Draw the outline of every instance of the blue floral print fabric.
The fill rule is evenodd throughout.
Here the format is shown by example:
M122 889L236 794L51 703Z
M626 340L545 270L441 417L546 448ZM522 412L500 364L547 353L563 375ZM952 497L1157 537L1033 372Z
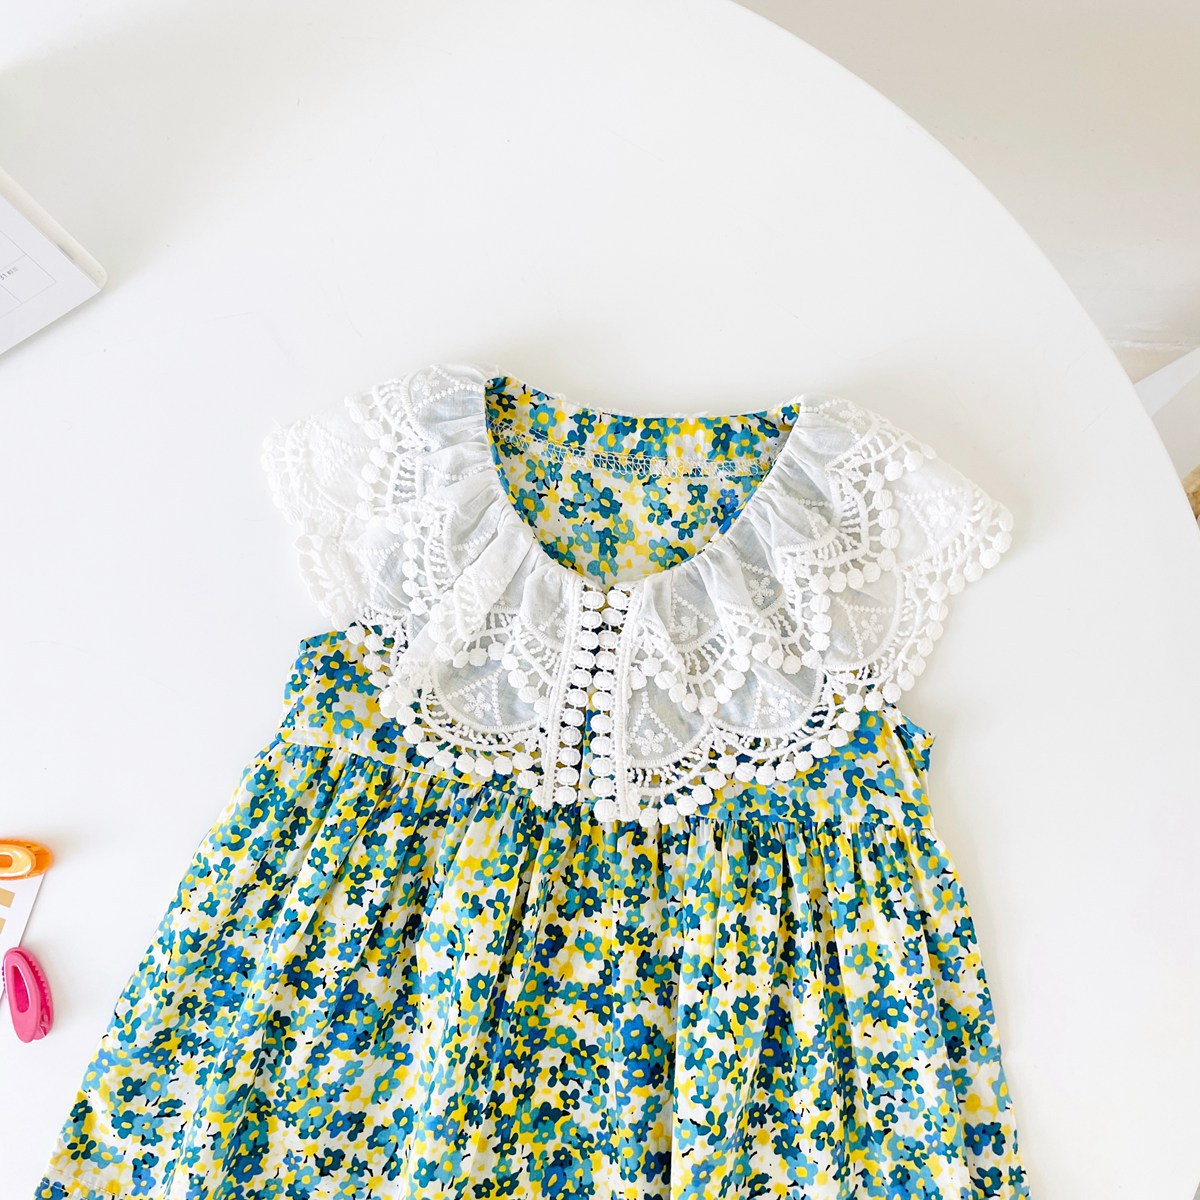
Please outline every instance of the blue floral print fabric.
M510 376L493 379L486 395L494 456L511 503L536 531L543 546L554 558L600 584L630 580L685 560L732 523L764 477L786 434L791 409L719 416L641 417L559 405L554 397Z
M1029 1196L989 988L963 886L932 817L925 786L933 737L894 709L862 712L852 738L788 782L732 784L706 812L670 824L600 823L585 806L537 807L512 775L465 783L420 756L376 705L378 689L337 630L304 640L286 684L284 714L274 737L257 752L190 863L86 1070L36 1200L748 1200L978 1200ZM505 389L496 388L497 458L510 495L560 561L608 580L691 555L751 494L762 450L780 431L751 417L636 420L589 432L621 455L602 479L504 419ZM664 490L628 469L651 437L688 452ZM578 430L544 393L534 418L567 447ZM731 465L715 478L693 455Z

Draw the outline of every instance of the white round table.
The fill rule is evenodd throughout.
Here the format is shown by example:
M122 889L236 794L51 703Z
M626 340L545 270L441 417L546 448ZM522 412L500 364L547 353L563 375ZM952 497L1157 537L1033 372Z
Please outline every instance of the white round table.
M52 977L59 1019L48 1039L25 1046L0 1025L0 1115L7 1197L30 1196L102 1029L194 850L276 721L298 640L321 630L257 460L266 431L377 380L435 361L488 361L539 387L598 405L647 411L760 409L802 391L835 390L893 417L1014 510L1014 545L999 567L964 593L905 711L936 735L929 795L974 913L1033 1194L1043 1200L1158 1200L1192 1194L1200 1120L1194 744L1200 723L1200 542L1165 452L1114 356L1030 239L952 156L870 88L770 23L732 4L480 5L308 6L308 18L166 9L143 0L112 0L72 15L29 9L0 54L9 99L27 107L4 166L109 268L105 292L0 359L2 484L8 531L2 833L42 839L57 852L24 938Z

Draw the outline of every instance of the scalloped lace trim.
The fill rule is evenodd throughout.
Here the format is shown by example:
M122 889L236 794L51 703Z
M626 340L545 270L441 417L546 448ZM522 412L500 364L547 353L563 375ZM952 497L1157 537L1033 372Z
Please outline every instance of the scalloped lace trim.
M485 401L486 369L469 365L432 365L380 383L326 411L269 433L262 458L275 501L294 525L302 576L325 617L350 634L379 691L379 705L410 745L442 769L475 780L513 773L540 805L591 803L599 820L669 821L700 812L731 782L768 784L793 778L852 737L864 711L890 707L914 684L944 626L949 599L995 564L1011 543L1009 510L885 418L838 396L802 393L787 405L796 422L765 477L732 525L684 562L634 582L598 588L550 557L509 502L491 455Z

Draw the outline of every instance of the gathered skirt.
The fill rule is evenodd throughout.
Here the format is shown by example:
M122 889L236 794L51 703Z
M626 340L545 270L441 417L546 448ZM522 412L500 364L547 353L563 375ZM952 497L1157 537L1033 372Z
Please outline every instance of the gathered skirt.
M580 807L538 809L511 777L468 784L411 763L370 701L372 689L331 633L301 643L278 732L256 755L192 859L89 1064L38 1191L38 1200L449 1200L695 1200L1028 1197L985 971L963 887L932 819L924 787L932 736L907 719L868 711L851 741L789 783L743 785L708 811L666 825L602 824Z

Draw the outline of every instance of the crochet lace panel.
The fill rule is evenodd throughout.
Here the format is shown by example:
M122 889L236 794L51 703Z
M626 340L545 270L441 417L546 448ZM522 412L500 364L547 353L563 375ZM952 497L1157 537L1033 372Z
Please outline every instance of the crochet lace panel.
M379 705L409 744L443 770L475 780L513 773L540 806L589 803L600 820L669 821L704 808L729 781L769 783L791 779L850 738L864 710L892 706L919 676L942 629L950 598L996 563L1010 543L1011 513L924 444L874 412L833 394L802 393L786 405L792 426L768 473L727 528L684 561L632 582L597 586L550 556L508 498L493 457L485 405L488 370L475 364L435 364L383 382L268 434L262 456L275 500L295 527L301 575L325 618L349 633L379 690Z

